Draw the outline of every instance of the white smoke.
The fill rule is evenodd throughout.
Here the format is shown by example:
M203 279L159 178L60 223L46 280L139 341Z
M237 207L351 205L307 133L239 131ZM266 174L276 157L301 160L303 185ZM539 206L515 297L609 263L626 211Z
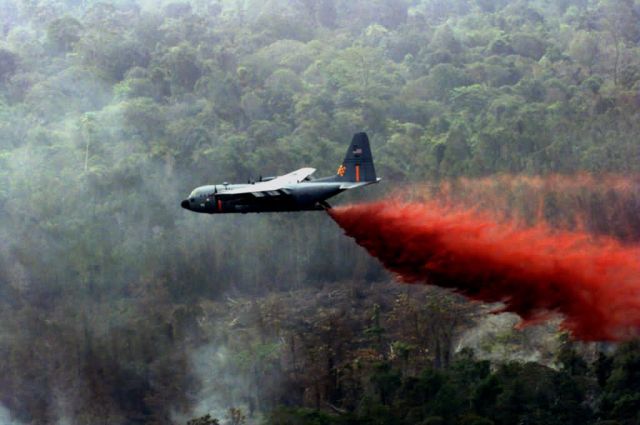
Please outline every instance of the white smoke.
M1 404L0 405L0 425L23 425L22 423L14 419L13 418L9 410Z
M550 366L554 362L559 342L558 336L557 319L542 324L530 325L519 330L518 325L522 323L520 317L512 313L504 313L500 314L488 314L480 319L477 325L463 333L457 344L456 351L466 348L472 348L477 358L484 360L489 360L494 363L502 363L511 361L536 362Z
M201 386L197 399L198 401L193 410L194 417L210 414L214 417L221 419L227 414L229 407L236 407L243 408L246 400L241 400L239 394L245 393L241 389L248 385L233 372L234 356L226 347L215 344L208 344L193 351L190 356L192 372L199 377Z
M174 412L172 418L175 423L185 423L190 419L202 417L208 415L219 420L221 424L227 423L230 408L240 409L245 416L248 412L247 396L251 391L251 385L245 377L241 376L237 368L238 360L238 355L223 344L215 343L209 343L190 352L189 357L191 373L198 379L199 388L194 397L195 402L190 412Z

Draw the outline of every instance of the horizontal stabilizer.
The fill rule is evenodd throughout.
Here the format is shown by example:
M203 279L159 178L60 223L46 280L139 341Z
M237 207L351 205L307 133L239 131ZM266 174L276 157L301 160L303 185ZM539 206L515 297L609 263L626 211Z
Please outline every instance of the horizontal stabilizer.
M345 182L340 185L340 189L345 190L347 190L361 187L372 184L377 183L382 179L377 177L375 181L355 182Z

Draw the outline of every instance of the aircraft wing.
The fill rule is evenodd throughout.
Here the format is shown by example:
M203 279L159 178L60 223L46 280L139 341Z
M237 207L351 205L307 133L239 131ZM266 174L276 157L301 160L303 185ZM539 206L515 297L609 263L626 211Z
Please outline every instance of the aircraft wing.
M300 183L301 182L317 170L313 168L302 168L282 176L277 177L274 179L264 183L271 183L278 182L277 184L283 185Z
M298 170L265 182L260 182L243 187L222 192L220 192L215 196L222 197L240 197L243 195L252 195L258 198L268 196L279 196L288 194L285 186L299 183L316 171L314 168L303 168Z

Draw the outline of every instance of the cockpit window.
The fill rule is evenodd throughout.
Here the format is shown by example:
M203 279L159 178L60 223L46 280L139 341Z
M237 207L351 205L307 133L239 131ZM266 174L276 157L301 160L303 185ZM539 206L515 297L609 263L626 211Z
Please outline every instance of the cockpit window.
M197 199L203 197L208 197L212 195L215 191L215 187L213 186L203 186L196 188L190 193L189 198L193 199L193 198Z

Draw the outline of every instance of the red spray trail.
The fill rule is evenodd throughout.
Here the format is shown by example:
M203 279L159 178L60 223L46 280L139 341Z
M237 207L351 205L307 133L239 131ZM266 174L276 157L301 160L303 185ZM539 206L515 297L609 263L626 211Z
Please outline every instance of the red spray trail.
M406 283L425 283L453 289L472 299L491 303L504 302L506 311L517 313L527 322L544 319L559 312L563 318L562 327L570 331L576 338L587 341L628 339L640 334L640 246L627 247L610 238L595 238L587 233L552 230L544 225L521 229L513 223L503 223L468 209L443 206L434 200L421 203L379 202L331 209L329 214L345 231Z

